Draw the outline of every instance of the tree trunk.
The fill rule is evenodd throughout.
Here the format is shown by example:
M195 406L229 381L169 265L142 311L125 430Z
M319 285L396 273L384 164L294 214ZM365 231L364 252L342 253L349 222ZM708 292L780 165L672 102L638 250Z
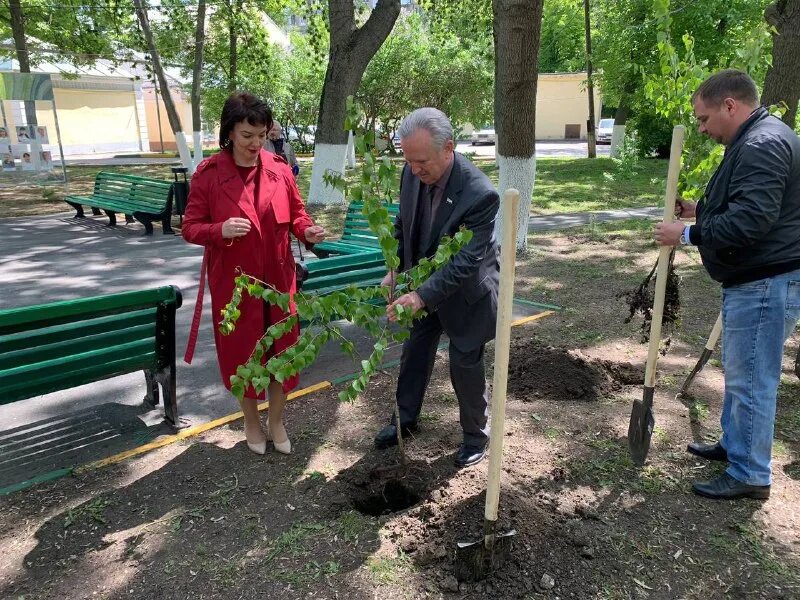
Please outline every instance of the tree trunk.
M172 98L170 90L153 36L142 0L133 0L137 16L142 29L153 64L153 69L158 81L162 98L171 128L175 136L181 162L183 166L191 170L192 162L178 113Z
M356 27L355 13L353 0L329 0L330 53L320 103L320 110L315 138L315 152L309 201L326 204L341 203L343 199L342 194L324 184L323 176L328 170L344 172L348 133L344 128L347 97L355 95L366 67L391 31L400 12L400 0L379 0L366 22L360 28Z
M619 104L615 113L614 124L610 148L610 157L619 157L620 147L625 141L626 123L630 110L628 94L623 94L620 99Z
M765 17L767 23L774 27L777 33L773 33L773 59L765 80L761 102L765 107L783 102L789 107L783 117L783 121L792 128L795 126L800 89L800 0L778 0L766 8Z
M594 88L592 66L592 57L589 0L584 0L585 43L586 47L587 79L587 91L589 106L589 118L587 124L587 145L589 158L596 158L596 133L595 126L596 122L594 96Z
M205 35L205 22L206 0L198 0L198 8L196 29L195 36L195 52L191 93L192 116L194 151L193 167L197 165L203 160L202 143L202 126L200 109L201 95L201 75L203 64L203 58Z
M20 0L10 0L9 5L11 21L12 34L14 41L15 48L20 69L20 73L30 73L30 60L25 33L25 20L23 11ZM26 116L26 124L35 125L38 123L36 114L34 101L26 101L24 104Z
M10 0L9 6L10 12L12 33L21 73L30 73L30 64L25 35L24 16L20 0Z
M543 0L493 0L495 64L495 86L494 101L495 127L498 137L496 148L500 173L499 191L501 195L512 186L520 191L521 197L516 246L521 250L526 247L533 188L535 177L535 116L537 81L537 69ZM497 220L498 225L503 222L501 214Z
M229 27L229 68L228 91L232 94L237 88L238 55L237 42L237 20L239 11L241 8L241 0L238 0L229 4L229 19L228 23Z

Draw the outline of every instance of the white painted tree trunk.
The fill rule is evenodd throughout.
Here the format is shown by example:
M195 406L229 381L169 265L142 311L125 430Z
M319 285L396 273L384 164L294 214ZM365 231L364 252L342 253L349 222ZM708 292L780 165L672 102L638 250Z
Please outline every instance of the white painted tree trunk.
M194 154L193 159L193 165L195 169L203 159L202 134L198 131L194 131L193 134Z
M176 142L180 159L182 166L188 169L188 174L191 175L194 171L194 165L191 153L188 147L185 135L183 131L177 131L175 134Z
M348 168L353 169L356 167L356 156L354 142L354 136L351 130L348 135L348 139L346 155L346 163Z
M610 157L618 157L620 151L620 147L624 141L625 138L626 124L614 125L612 132L612 137L610 147Z
M517 250L524 250L527 246L527 239L536 169L536 160L535 155L528 158L512 157L505 157L499 154L497 162L500 171L498 191L501 196L508 188L516 188L520 193L519 212L517 216L518 227L516 244ZM503 244L502 235L502 205L496 221L495 230L498 239L498 243Z
M331 144L317 143L315 147L311 183L308 198L305 199L307 203L326 204L344 204L344 197L341 192L327 185L322 178L327 171L332 171L344 174L347 144Z

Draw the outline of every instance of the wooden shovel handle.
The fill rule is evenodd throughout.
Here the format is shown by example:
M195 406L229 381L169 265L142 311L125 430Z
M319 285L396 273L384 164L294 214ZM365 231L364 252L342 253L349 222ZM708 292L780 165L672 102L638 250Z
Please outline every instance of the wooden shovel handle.
M496 324L494 373L491 402L491 426L487 491L486 496L485 520L495 522L498 517L498 512L504 432L505 411L510 345L511 319L512 315L516 256L516 239L520 194L518 190L512 188L506 191L503 198L502 213L503 217L502 226L499 293Z
M659 253L656 277L656 283L652 316L644 386L651 388L655 387L656 364L660 344L663 312L668 271L669 256L673 248L666 246L662 246ZM678 125L673 130L666 189L663 221L670 224L674 219L674 212L685 131L684 126Z

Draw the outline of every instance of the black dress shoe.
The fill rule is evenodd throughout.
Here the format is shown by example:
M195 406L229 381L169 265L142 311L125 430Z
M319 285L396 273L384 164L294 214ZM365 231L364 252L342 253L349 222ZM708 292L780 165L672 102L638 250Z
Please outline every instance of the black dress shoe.
M395 425L390 423L381 429L376 436L374 441L377 449L385 449L397 445L397 430ZM402 434L404 438L418 429L415 423L402 427Z
M687 452L708 460L727 462L727 451L721 446L719 442L712 444L705 444L694 442L687 445Z
M458 467L464 467L473 465L481 461L485 457L488 444L484 444L483 446L475 445L462 444L456 454L455 461L455 465Z
M693 491L699 495L710 498L717 499L733 499L743 497L765 500L769 498L770 492L770 486L761 486L749 485L734 478L726 473L712 480L693 483Z

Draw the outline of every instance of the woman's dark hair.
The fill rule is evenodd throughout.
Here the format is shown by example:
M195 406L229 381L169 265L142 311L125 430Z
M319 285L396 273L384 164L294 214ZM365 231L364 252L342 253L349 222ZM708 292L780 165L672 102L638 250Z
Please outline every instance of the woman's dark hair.
M219 144L221 148L227 148L230 144L229 136L236 124L245 121L252 125L257 126L263 125L269 130L272 126L273 119L271 110L267 104L249 92L235 92L228 97L223 106L220 122Z

